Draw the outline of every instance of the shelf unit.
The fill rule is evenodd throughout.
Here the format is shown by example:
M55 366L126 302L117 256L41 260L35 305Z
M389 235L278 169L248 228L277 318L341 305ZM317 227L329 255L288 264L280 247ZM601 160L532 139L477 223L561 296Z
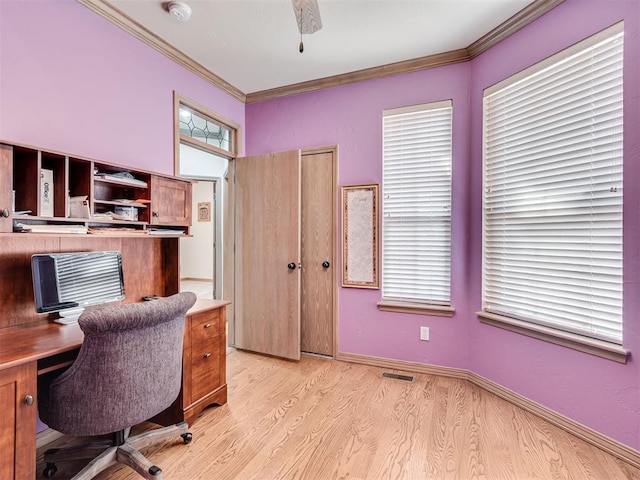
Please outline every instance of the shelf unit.
M15 329L25 331L31 324L36 328L50 321L49 314L37 314L34 307L30 260L35 253L116 250L121 252L126 296L122 303L139 302L148 295L168 296L179 292L179 236L189 233L191 222L191 183L185 180L61 153L0 141L0 241L3 247L0 251L0 295L3 299L3 314L0 318L0 330L11 331ZM35 439L37 411L31 400L36 396L38 361L0 369L0 389L8 393L0 397L0 406L8 420L0 423L0 430L11 461L0 464L0 478L35 478ZM183 380L184 390L197 381L199 398L178 399L179 415L192 418L210 403L226 403L226 387L224 373L225 351L223 322L225 303L219 302L205 307L195 314L207 318L217 334L198 343L197 348L207 348L201 355L208 361L207 367L193 366L194 378L184 376ZM136 207L139 220L132 221L95 218L97 214L116 207ZM71 197L87 197L86 213L89 218L70 217ZM51 182L46 188L53 202L51 216L46 213L42 201L43 188L41 176L47 170L51 171ZM50 233L13 233L19 223L60 228ZM100 234L91 235L65 234L65 227L102 227ZM111 177L127 172L145 184L134 185L128 180ZM161 227L164 233L157 235L150 234L155 227ZM28 211L30 215L17 215L18 211ZM190 339L192 328L184 332ZM95 173L110 175L103 178Z
M129 231L150 232L159 227L168 235L188 234L191 223L191 183L186 180L112 164L31 147L0 142L0 184L0 232L15 232L31 229L40 225L63 225L105 229L112 228L117 235L117 228ZM81 217L70 215L72 197L86 198L88 208ZM43 197L46 191L54 203L51 215L46 212ZM44 185L42 179L47 170L51 172L52 180L50 185ZM130 214L117 216L123 211Z

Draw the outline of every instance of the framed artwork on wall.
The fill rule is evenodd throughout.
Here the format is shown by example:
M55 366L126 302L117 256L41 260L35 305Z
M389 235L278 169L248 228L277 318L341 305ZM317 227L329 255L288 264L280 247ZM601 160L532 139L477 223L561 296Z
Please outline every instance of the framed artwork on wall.
M371 288L375 289L379 288L379 213L379 185L375 184L343 186L341 190L342 196L343 259L342 266L342 287Z
M197 215L198 222L211 222L211 202L199 202L197 205L198 217Z

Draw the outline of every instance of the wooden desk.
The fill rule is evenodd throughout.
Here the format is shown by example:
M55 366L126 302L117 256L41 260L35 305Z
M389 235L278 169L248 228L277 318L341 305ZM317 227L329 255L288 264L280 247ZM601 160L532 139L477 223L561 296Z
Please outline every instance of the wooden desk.
M38 362L78 349L83 339L83 334L78 325L68 325L64 326L44 321L24 326L0 329L0 411L7 413L0 416L0 450L10 453L3 459L15 459L14 463L3 461L0 465L0 479L28 479L35 478L35 454L37 407L37 382Z
M14 463L3 461L0 465L0 480L20 480L36 478L35 458L37 408L37 375L72 363L83 340L83 334L78 324L61 325L44 321L0 329L0 424L0 449L3 459L15 459ZM229 301L200 300L188 311L185 326L185 338L183 360L183 384L179 397L167 411L157 417L156 421L165 424L183 421L191 422L203 409L212 404L224 404L227 400L226 377L226 306Z

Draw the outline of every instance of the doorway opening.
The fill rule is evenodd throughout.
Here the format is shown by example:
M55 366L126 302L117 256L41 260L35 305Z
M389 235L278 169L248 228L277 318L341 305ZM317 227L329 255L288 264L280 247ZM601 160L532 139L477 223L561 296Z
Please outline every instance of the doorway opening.
M216 273L219 262L217 251L221 239L217 238L222 225L218 225L221 217L217 213L217 198L216 191L218 180L195 180L192 186L192 210L193 214L191 232L191 237L180 238L180 291L193 291L199 298L216 299L218 279Z
M175 158L175 175L193 180L192 197L192 219L191 236L180 239L180 291L189 290L195 292L199 298L204 298L221 300L225 298L223 287L224 255L224 225L223 212L227 189L226 177L230 161L236 157L239 126L221 117L202 105L174 92Z

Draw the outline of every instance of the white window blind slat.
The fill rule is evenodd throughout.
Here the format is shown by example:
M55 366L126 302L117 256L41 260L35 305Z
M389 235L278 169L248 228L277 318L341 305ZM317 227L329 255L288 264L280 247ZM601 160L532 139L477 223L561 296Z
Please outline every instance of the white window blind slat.
M385 111L383 115L383 188L382 215L383 219L382 256L382 298L389 301L443 305L450 305L450 227L452 136L452 103L448 102Z
M623 93L622 89L623 35L621 24L611 28L485 91L484 108L483 182L483 311L622 344L622 217Z
M76 301L80 299L91 304L100 303L107 300L112 300L122 295L122 286L120 277L121 265L120 255L115 252L102 252L93 254L81 255L77 254L57 256L55 260L56 264L58 293L60 301Z

